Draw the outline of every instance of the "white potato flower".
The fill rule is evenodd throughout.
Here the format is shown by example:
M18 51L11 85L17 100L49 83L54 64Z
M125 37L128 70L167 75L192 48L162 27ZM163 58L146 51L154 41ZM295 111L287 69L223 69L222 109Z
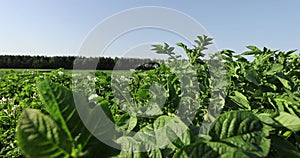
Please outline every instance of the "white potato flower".
M14 105L12 109L14 111L19 109L20 105Z
M98 95L97 94L93 94L89 96L88 99L90 101L98 97Z
M2 101L5 102L8 100L4 97L2 97Z
M65 73L61 71L58 72L59 75L63 75Z

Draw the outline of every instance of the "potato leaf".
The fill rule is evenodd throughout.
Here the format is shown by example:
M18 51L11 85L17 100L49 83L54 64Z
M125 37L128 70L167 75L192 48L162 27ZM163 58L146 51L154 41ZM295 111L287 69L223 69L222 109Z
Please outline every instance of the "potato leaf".
M280 123L285 127L291 130L292 131L296 132L300 131L300 118L294 115L292 115L288 113L284 112L280 112L279 116L275 117L275 121L276 120Z
M291 87L290 82L285 75L281 73L277 73L276 76L276 77L282 84L286 89L291 90Z
M115 132L114 125L112 123L113 127L108 125L112 125L107 120L112 120L112 117L107 105L99 106L94 107L93 109L89 108L87 99L82 95L78 93L74 93L70 90L62 86L52 83L48 81L43 81L39 86L39 90L41 98L45 104L46 108L50 115L56 122L68 135L68 139L74 141L76 145L75 148L80 148L79 152L85 152L80 150L86 150L87 154L91 153L95 156L104 149L106 150L109 157L117 153L116 149L109 146L100 141L95 137L104 137L109 140ZM93 134L98 134L93 136L91 132L85 126L93 126L92 130ZM81 118L76 110L80 110L81 114L87 116ZM79 104L76 109L75 100ZM99 150L98 148L103 149ZM85 123L84 125L83 120ZM91 157L92 155L88 156Z
M281 64L273 64L271 68L265 72L265 75L273 75L278 72L281 72L283 70L284 66Z
M64 157L70 157L72 150L72 141L67 137L65 132L57 125L53 119L39 111L34 109L25 109L20 116L19 121L17 128L17 139L19 147L23 150L25 156L30 157L37 157L41 158L44 157L46 158L51 157L55 157L59 158Z
M213 149L217 151L222 152L227 148L233 146L250 155L262 157L267 156L270 146L270 140L265 138L268 134L264 132L264 127L262 123L255 115L250 112L246 111L235 111L231 112L228 112L221 115L215 123L215 124L209 132L209 134L212 138L211 142L220 142L223 144L209 144Z
M246 99L248 98L241 93L237 91L236 91L234 92L235 96L230 96L230 97L232 100L234 102L241 107L245 109L251 110L251 107L248 100Z

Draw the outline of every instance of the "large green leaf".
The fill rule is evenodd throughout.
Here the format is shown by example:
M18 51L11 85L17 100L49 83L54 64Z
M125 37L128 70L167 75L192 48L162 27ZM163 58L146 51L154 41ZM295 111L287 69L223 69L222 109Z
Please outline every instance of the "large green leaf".
M45 81L40 83L39 88L38 86L39 90L40 97L44 104L46 109L49 113L50 115L60 126L68 135L70 139L76 138L80 135L79 141L84 142L83 145L84 145L88 142L91 135L90 134L86 129L79 116L77 113L72 91L62 86L52 83L48 81Z
M257 73L258 75L257 71L253 70L247 70L245 71L246 75L246 79L251 82L255 84L257 87L259 84L259 82L257 78L258 78L257 75L258 77Z
M250 51L245 51L247 52L242 53L242 55L258 55L262 53L262 51L258 48L255 46L247 46L248 49L250 49Z
M263 73L265 73L265 75L273 75L278 72L281 72L283 70L284 66L281 64L273 64L271 68Z
M235 91L234 94L235 94L234 96L230 96L230 97L232 100L234 102L241 107L245 109L251 110L251 107L248 100L247 101L247 97L241 93L237 91Z
M132 115L130 115L126 113L124 114L123 114L119 116L115 116L116 123L117 127L118 130L122 131L127 134L132 131L137 124L137 117Z
M224 143L220 146L216 146L212 144L208 144L215 150L220 151L226 150L224 144L227 144L227 146L233 146L241 150L249 155L256 156L260 156L262 157L267 155L269 151L270 145L270 140L265 138L268 134L264 129L264 127L262 123L255 115L250 112L246 111L234 111L232 112L228 112L221 115L215 123L215 124L209 132L209 134L212 138L211 142L219 142Z
M296 132L300 131L300 118L294 115L292 115L288 113L284 112L280 112L279 116L275 117L275 121L276 120L280 123L285 127L291 130L292 131Z
M136 140L132 137L126 136L121 136L117 141L118 144L121 144L122 150L118 156L115 157L126 158L141 158L142 156L142 151L141 153L142 146L141 142L140 142Z
M190 144L191 140L191 135L189 131L188 130L184 131L181 131L185 129L181 127L183 126L174 126L170 127L167 127L166 133L167 131L167 136L169 139L173 144L174 145L178 148L181 148L186 145Z
M268 134L264 130L263 124L260 121L255 115L250 112L246 111L234 111L232 112L228 112L223 114L216 120L214 125L209 132L211 140L202 140L200 139L194 143L183 147L175 153L174 157L237 157L263 157L267 156L269 151L270 145L270 140L265 138Z
M30 157L37 157L39 158L46 157L44 158L55 157L59 158L64 157L70 157L72 150L72 142L55 122L55 121L48 116L43 114L39 110L31 109L25 109L20 116L19 121L17 128L17 139L19 147L23 150L25 156Z
M141 129L140 131L135 134L134 138L137 140L138 140L143 143L144 150L143 148L143 150L148 152L159 149L162 149L166 147L171 144L167 136L166 135L166 130L167 124L171 122L172 121L172 117L165 116L161 116L155 120L153 124L150 124Z
M174 117L171 123L167 126L166 130L166 134L169 139L170 142L172 142L172 144L179 148L183 147L185 145L189 145L191 142L192 137L190 131L186 125L177 117Z
M108 119L112 122L112 117L107 105L97 106L93 108L89 108L87 99L83 95L74 92L62 86L47 81L43 81L39 86L39 93L46 107L46 109L50 115L63 130L68 134L68 138L74 141L75 145L83 152L97 156L97 154L101 154L99 149L105 149L107 153L117 154L117 152L114 148L107 145L98 140L97 138L102 137L106 137L107 141L112 142L112 135L115 134L114 127L110 126L114 123L108 124ZM94 126L92 130L93 134L85 127L88 126ZM84 113L86 117L80 117L77 111L80 110L82 116ZM75 100L78 105L76 109ZM102 118L107 118L107 119L100 119ZM116 145L113 142L112 145Z
M291 90L291 88L292 88L290 84L291 84L289 80L288 81L288 77L287 77L282 73L276 73L276 77L282 84L286 89Z
M138 157L142 154L147 154L148 157L161 157L170 154L172 150L167 151L166 149L171 149L175 150L176 145L179 148L185 145L190 144L191 138L190 134L186 126L178 117L162 116L155 120L153 124L149 124L136 133L133 137L124 136L120 137L117 141L122 147L122 155L127 155L127 157Z
M137 140L141 140L142 142L148 144L145 146L151 146L157 149L163 149L167 147L173 146L172 143L176 144L180 141L181 144L185 144L186 145L190 143L190 137L188 129L184 123L177 117L163 116L161 116L155 120L153 124L150 124L142 129L137 133L136 133L135 137ZM150 148L146 150L154 150Z

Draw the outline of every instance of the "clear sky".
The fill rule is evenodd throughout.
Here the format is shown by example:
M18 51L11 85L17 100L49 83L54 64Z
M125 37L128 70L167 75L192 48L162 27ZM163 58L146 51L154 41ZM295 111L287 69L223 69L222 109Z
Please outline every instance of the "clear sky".
M38 0L0 0L0 55L6 54L27 55L77 55L83 41L96 25L100 23L105 19L121 11L135 7L150 6L158 6L171 8L187 14L199 22L209 33L214 39L219 49L231 49L237 52L241 52L246 50L245 46L250 45L261 47L265 46L272 49L290 50L300 48L300 0L260 0L244 1L232 0L220 1L214 0L185 1L179 0L113 0L109 1L91 0L46 0L42 1ZM144 41L142 39L148 39L141 36L135 36L141 39L141 45ZM124 45L129 44L124 40Z

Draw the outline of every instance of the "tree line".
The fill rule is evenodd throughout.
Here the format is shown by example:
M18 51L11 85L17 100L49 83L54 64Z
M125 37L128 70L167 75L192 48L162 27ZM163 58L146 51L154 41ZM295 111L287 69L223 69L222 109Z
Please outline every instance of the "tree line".
M151 61L150 59L129 58L125 58L97 57L87 57L65 56L52 56L54 57L43 56L11 55L0 55L0 68L7 68L30 69L56 69L60 68L69 69L88 69L107 70L111 70L116 69L123 70L134 69L140 64Z

